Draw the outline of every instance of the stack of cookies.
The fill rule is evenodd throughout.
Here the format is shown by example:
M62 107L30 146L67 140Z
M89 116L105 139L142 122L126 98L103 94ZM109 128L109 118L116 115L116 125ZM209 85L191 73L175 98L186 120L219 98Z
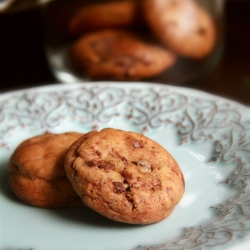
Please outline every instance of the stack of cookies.
M54 135L49 133L31 138L20 144L11 156L9 164L9 183L12 190L18 197L27 203L36 206L50 208L72 206L83 204L106 217L116 221L133 224L149 224L158 222L169 216L182 197L185 189L185 184L182 172L178 164L174 159L161 145L141 134L110 128L98 131L94 131L84 134L72 132Z
M91 4L78 11L72 18L69 23L68 30L70 35L76 38L71 50L71 56L72 62L75 68L79 73L92 79L138 80L147 78L151 78L161 74L171 68L175 63L178 56L199 60L208 56L212 51L215 45L217 34L215 25L211 16L194 0L120 0L118 1L111 1L107 3Z

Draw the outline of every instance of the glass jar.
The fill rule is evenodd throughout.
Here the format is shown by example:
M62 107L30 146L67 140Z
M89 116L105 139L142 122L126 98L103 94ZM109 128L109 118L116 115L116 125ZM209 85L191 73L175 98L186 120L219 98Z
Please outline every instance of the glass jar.
M49 65L57 80L64 83L72 83L81 81L109 80L122 81L145 81L175 84L187 82L207 73L216 66L221 56L223 41L223 16L224 0L218 0L100 0L55 0L43 8L45 47Z

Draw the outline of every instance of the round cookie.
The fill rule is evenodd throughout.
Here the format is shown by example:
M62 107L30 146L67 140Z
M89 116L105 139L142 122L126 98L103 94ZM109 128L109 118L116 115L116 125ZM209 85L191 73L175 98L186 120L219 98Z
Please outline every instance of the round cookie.
M120 1L104 3L92 4L85 6L76 13L72 18L69 23L68 29L70 34L75 35L79 35L85 32L99 29L110 28L120 28L140 26L138 25L141 24L140 11L139 5L136 0L130 1L132 0L126 1Z
M66 175L64 168L64 157L69 146L83 134L72 132L68 133L56 134L48 133L31 138L26 140L19 145L11 156L9 163L9 183L10 187L16 196L27 203L39 207L52 208L70 206L80 205L81 201L72 186Z
M143 3L144 15L151 29L158 39L170 49L183 56L196 59L200 59L210 54L215 45L216 39L216 30L215 25L210 15L204 10L193 0L145 0Z
M78 70L82 74L94 79L105 79L128 80L136 80L153 77L161 73L173 65L176 59L175 54L161 47L147 43L140 39L134 34L126 31L110 30L103 30L90 33L80 38L72 47L71 54L72 62Z
M69 149L65 158L65 171L74 188L85 204L92 209L101 214L111 219L121 222L133 224L148 224L158 222L169 216L182 197L184 192L185 185L183 176L178 164L174 159L164 148L154 141L138 133L112 129L104 129L99 132L93 131L84 135L75 142Z

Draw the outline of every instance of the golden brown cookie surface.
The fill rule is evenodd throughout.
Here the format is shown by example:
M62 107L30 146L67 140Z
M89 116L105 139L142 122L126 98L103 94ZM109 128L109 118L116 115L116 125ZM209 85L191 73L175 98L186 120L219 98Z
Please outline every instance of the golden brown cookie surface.
M165 70L173 65L177 57L171 52L156 45L149 44L141 40L133 33L129 32L114 30L103 30L90 33L79 39L73 46L71 52L72 60L74 64L82 74L94 79L105 79L128 80L136 80L153 77L161 73Z
M56 134L48 133L28 139L20 144L16 149L12 155L9 162L9 184L13 192L22 200L32 205L40 207L60 207L78 205L80 204L80 200L66 176L64 168L64 157L67 150L71 144L79 138L82 134L74 132L70 132L68 133Z
M146 137L140 134L113 129L104 129L99 132L94 131L86 134L77 140L70 148L65 158L65 168L67 175L76 191L86 205L101 214L111 219L122 222L134 224L147 224L161 221L169 215L180 200L184 191L184 181L182 173L177 163L167 151L157 143Z
M162 43L177 53L183 56L199 59L208 55L214 47L216 39L216 28L210 15L204 10L193 0L145 0L143 3L145 17L153 32Z

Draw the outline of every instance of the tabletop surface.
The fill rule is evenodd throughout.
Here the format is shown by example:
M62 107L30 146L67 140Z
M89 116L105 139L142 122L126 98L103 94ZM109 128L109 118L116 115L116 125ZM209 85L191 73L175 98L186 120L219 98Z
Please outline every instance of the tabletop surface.
M19 89L54 84L58 82L54 77L49 68L44 51L42 25L40 9L33 9L16 13L0 14L0 92L4 92ZM234 100L250 106L250 0L239 0L241 1L228 0L225 7L225 34L224 49L222 57L218 65L214 70L202 78L187 83L183 83L182 86L198 89Z

